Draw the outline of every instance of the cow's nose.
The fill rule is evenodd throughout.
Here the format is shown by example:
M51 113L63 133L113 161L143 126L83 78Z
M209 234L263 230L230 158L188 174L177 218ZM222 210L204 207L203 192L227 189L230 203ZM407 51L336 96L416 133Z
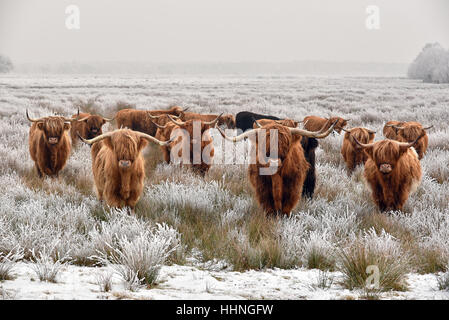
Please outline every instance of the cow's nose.
M392 166L389 164L383 164L379 167L381 168L379 169L381 172L387 174L385 173L390 173L392 170Z
M93 133L97 133L98 131L98 129L92 129L91 132Z
M50 137L48 140L50 144L56 144L58 142L58 138L54 137Z
M120 160L119 162L119 166L123 168L128 168L130 165L130 161L128 160Z

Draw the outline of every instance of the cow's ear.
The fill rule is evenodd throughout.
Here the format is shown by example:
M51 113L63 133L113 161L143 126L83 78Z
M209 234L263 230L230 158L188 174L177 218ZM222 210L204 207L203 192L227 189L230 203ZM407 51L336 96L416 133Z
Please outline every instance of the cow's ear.
M375 137L375 133L374 132L370 132L369 135L369 142L367 143L371 143L374 139Z
M66 122L64 124L64 130L66 131L70 130L71 126L71 124Z
M112 150L114 149L112 143L111 137L109 137L111 136L107 137L102 140L105 145Z
M138 142L137 148L139 153L148 143L148 141L146 139L142 138L140 138Z
M39 130L43 130L44 126L44 123L43 122L39 122L37 123L37 127Z

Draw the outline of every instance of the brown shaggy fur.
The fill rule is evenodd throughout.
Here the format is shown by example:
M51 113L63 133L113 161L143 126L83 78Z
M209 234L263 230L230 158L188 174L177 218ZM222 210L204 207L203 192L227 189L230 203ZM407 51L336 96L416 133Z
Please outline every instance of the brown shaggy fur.
M70 123L65 122L63 117L51 116L49 117L43 118L38 122L33 122L29 134L29 151L32 159L35 163L36 170L39 176L45 175L52 176L57 176L58 174L64 167L70 154L71 149L71 145L68 133L70 129ZM58 142L50 144L50 140Z
M385 138L389 139L396 140L397 134L397 129L393 127L390 126L392 125L397 126L401 126L405 123L404 122L394 121L388 121L385 125L383 129L383 134Z
M97 195L100 200L105 200L108 205L119 208L128 205L133 211L143 191L145 173L144 168L144 159L140 151L147 145L148 141L140 137L133 131L127 129L118 129L113 132L113 135L93 144L91 151L93 163L92 166ZM129 167L124 167L120 165L120 160L125 161L130 161Z
M272 215L280 213L289 214L297 204L301 196L303 186L306 175L310 165L305 158L301 143L301 135L292 135L287 127L275 123L271 123L262 127L266 130L266 154L268 154L270 147L270 129L278 130L278 163L280 166L275 174L271 175L259 175L259 169L269 165L261 163L257 157L257 163L249 165L248 172L250 182L255 192L257 201L266 212ZM258 149L258 142L253 147Z
M401 125L402 129L397 129L397 135L396 140L402 142L412 142L416 140L420 135L425 134L413 145L418 155L419 159L422 159L427 150L428 144L428 136L426 132L421 124L417 122L406 122Z
M178 125L171 122L167 123L165 128L158 128L155 138L161 141L169 141L171 134L176 132L179 136L169 144L166 146L161 146L164 158L167 163L171 163L170 155L173 148L177 147L178 153L178 157L181 157L182 152L181 148L183 139L190 139L190 164L182 163L181 165L187 166L192 168L194 172L205 175L211 166L210 164L214 155L214 151L213 142L208 131L211 127L211 125L207 125L203 122L196 120L188 120L182 125ZM194 121L200 127L202 140L200 141L194 141L195 137L193 135ZM201 151L201 163L193 164L193 160L194 150ZM203 158L203 152L207 147L207 149L204 155L209 155L210 157L209 163L206 163ZM184 131L175 132L177 129L183 129ZM214 120L216 116L210 120L210 121Z
M403 207L410 194L414 192L421 181L422 175L421 166L414 148L400 147L398 143L392 140L387 139L376 142L373 146L365 148L368 158L365 164L364 176L372 192L373 199L381 211L396 210L403 210ZM391 172L387 173L382 173L382 166L391 166Z
M161 117L160 120L152 119L148 116L148 112L149 113L154 116L166 115L167 114L174 115L183 119L184 117L184 113L181 107L175 106L167 110L155 110L147 111L143 110L127 109L120 110L116 115L115 120L116 118L117 128L127 128L131 129L135 131L143 132L152 136L155 136L158 127L154 124L154 121L160 125L164 125L168 121L166 117Z
M80 113L78 118L78 114L72 115L73 120L71 124L70 134L72 141L72 145L76 146L79 139L77 134L78 134L85 139L91 139L102 134L102 126L107 122L104 118L98 115L92 115L88 113ZM77 121L81 119L85 119L82 121Z
M334 122L338 120L338 121L335 127L334 126L334 131L338 132L340 134L342 130L347 124L347 120L344 119L340 117L332 117L328 119L319 117L317 116L306 116L303 121L305 129L311 131L319 131L323 129L323 131L324 131L330 128L330 127Z
M184 114L184 118L186 121L189 120L200 120L205 122L209 122L214 120L218 115L210 114L202 114L190 112L185 112ZM225 125L230 129L234 129L236 124L235 117L231 114L223 114L219 119L217 125L220 126Z
M289 119L278 120L264 119L259 119L261 120L257 120L257 122L259 125L264 126L268 124L281 124L281 125L289 127L294 128L298 126L298 121L293 120ZM254 123L253 128L255 129L259 127L256 123Z
M376 134L364 128L357 127L352 129L345 133L341 151L343 157L349 172L352 173L357 165L363 164L367 161L367 156L360 145L358 145L354 139L355 138L360 142L365 144L372 143Z

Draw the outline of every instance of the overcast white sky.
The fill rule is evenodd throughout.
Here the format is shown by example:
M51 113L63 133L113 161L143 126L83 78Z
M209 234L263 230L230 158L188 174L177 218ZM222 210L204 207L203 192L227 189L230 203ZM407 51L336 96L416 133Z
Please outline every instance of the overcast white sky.
M426 42L439 42L448 49L449 43L449 0L230 0L7 0L0 0L0 52L9 56L16 62L108 61L189 62L239 62L243 61L276 62L307 60L381 62L411 62ZM65 7L70 4L79 5L81 29L76 31L66 29L65 24ZM367 5L377 5L380 9L380 30L370 31L365 26Z

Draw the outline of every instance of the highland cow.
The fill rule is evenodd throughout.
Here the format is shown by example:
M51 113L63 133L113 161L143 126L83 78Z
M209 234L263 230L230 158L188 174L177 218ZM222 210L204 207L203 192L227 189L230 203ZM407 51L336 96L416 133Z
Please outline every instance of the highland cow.
M163 125L168 121L165 115L171 115L183 119L184 113L188 108L184 109L178 106L174 106L167 110L155 110L147 111L143 110L127 109L120 110L115 117L117 125L117 128L128 128L132 130L142 132L150 135L151 136L155 136L157 129L156 123ZM162 119L165 119L165 122L161 122Z
M335 131L340 134L343 128L346 126L349 119L344 119L340 117L330 117L329 119L316 116L308 116L303 119L304 128L309 131L319 131L323 129L327 130L335 121L337 121L337 125L335 127L334 131Z
M349 173L351 174L357 166L365 163L367 159L367 156L360 145L353 138L362 143L367 144L374 142L375 132L371 130L364 128L357 127L349 130L342 129L347 133L345 133L343 142L341 150L341 153L346 164Z
M386 139L374 143L366 144L361 143L354 138L355 142L359 144L367 154L368 158L365 164L364 175L365 180L371 190L373 199L381 212L393 210L403 210L403 207L410 194L416 190L420 183L422 176L421 166L416 152L413 146L422 136L419 136L415 141L408 143Z
M316 158L315 151L318 146L318 140L314 138L303 136L301 139L301 143L306 161L309 163L309 168L305 179L302 191L302 196L312 198L314 193L316 182L316 164L315 166ZM256 120L254 124L254 129L274 122L288 127L295 128L298 126L298 121L292 120L291 119L277 120L262 119L260 120Z
M72 119L70 133L73 147L77 144L78 139L78 135L86 139L91 139L102 134L102 127L106 122L110 122L115 119L110 119L97 115L92 115L89 113L79 113L79 110L78 113L72 116Z
M253 146L256 150L256 161L252 161L248 168L248 173L251 184L255 192L256 198L262 209L270 215L285 214L289 214L294 208L300 199L307 172L310 166L304 156L304 151L300 142L303 136L318 139L323 138L330 134L337 123L335 123L325 132L312 132L296 128L291 128L275 123L270 123L260 128L255 129L246 132L236 137L227 137L223 131L219 129L220 132L225 139L235 142L239 141L251 136L258 135L261 129L266 134L265 141L256 139ZM265 157L268 150L270 150L271 134L277 132L277 158L273 159L271 154L267 161ZM271 168L271 174L263 174L263 170Z
M35 163L35 167L37 172L40 177L44 175L53 176L58 176L59 173L65 166L71 150L71 145L68 133L71 127L69 118L58 116L52 116L36 119L29 118L28 110L26 110L27 119L32 123L29 133L29 151L32 159Z
M394 121L388 121L385 125L383 129L383 134L385 138L393 140L396 140L397 136L397 130L395 127L401 126L405 123L404 122Z
M141 152L148 142L156 143L162 146L172 141L162 142L147 134L126 129L120 129L103 134L92 139L79 138L88 145L93 145L91 152L92 154L92 167L97 194L100 201L105 200L109 206L120 208L124 206L129 207L133 213L143 190L145 173L144 168L144 159Z
M199 120L204 122L208 122L213 121L216 117L217 119L217 115L211 114L202 114L190 112L185 112L184 115L184 121L193 120ZM219 117L219 119L216 125L221 126L225 125L226 127L230 129L234 129L236 126L236 122L235 117L231 114L224 114Z
M214 120L206 122L198 120L178 121L169 116L171 123L168 123L164 126L159 126L156 134L156 138L162 141L168 141L170 138L175 139L170 143L161 147L166 162L169 163L177 158L181 160L181 165L191 167L194 172L205 175L210 168L214 154L213 142L208 130L214 126L218 121L221 115L219 115Z
M276 116L264 115L246 111L243 111L238 113L237 114L235 118L236 120L236 129L240 129L244 132L252 129L255 121L258 120L262 119L277 120L282 120Z
M397 135L395 139L400 142L414 142L413 146L417 153L420 160L422 159L427 150L428 144L428 136L426 131L434 126L426 127L424 128L420 123L411 121L413 122L406 122L399 126L393 126L397 131Z

